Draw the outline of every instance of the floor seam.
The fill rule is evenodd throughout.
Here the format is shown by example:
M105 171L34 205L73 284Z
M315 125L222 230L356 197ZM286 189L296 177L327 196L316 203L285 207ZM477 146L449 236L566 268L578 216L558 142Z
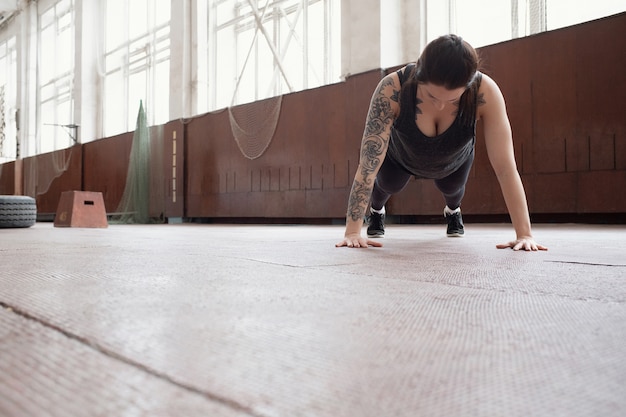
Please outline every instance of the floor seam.
M163 381L173 385L193 394L198 395L208 400L213 401L240 412L246 413L252 417L268 417L231 399L202 390L192 385L181 382L166 374L156 370L92 341L87 338L71 332L38 317L18 307L12 305L0 300L0 307L13 313L27 320L33 321L45 327L58 333L112 359L116 360L155 377Z
M544 262L557 263L567 264L584 265L594 266L615 267L626 267L626 264L618 264L596 263L589 262L571 261L549 260L545 260Z

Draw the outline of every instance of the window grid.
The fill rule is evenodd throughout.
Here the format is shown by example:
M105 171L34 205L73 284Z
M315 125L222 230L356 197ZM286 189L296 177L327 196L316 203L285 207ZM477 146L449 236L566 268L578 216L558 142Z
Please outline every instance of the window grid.
M39 81L38 107L40 116L38 120L39 132L35 148L35 153L44 153L71 146L74 142L64 126L74 124L72 104L73 100L74 58L74 0L61 0L40 14L39 40L41 46L40 50Z
M0 114L2 118L0 121L0 163L16 159L17 154L17 142L16 138L17 130L16 119L17 97L16 87L17 79L17 62L16 37L14 36L0 43L0 88L2 92Z
M209 86L219 86L219 88L209 88L208 107L212 110L323 85L339 80L340 67L337 50L340 44L340 33L335 29L339 20L338 13L332 13L339 8L339 2L334 0L209 0L207 53L210 58L207 69ZM313 38L312 32L322 35ZM203 102L201 97L197 102Z
M143 104L149 126L169 121L169 82L163 78L169 78L170 44L170 27L169 10L163 10L163 2L159 0L151 0L146 3L148 9L142 18L146 19L146 32L131 38L129 26L135 23L129 20L129 4L125 3L122 17L116 16L124 30L122 34L117 33L111 43L115 46L107 46L104 58L105 65L104 82L104 104L105 136L134 130L140 100ZM112 20L113 11L106 15ZM157 14L157 7L162 7ZM116 25L111 25L110 30Z
M170 60L171 32L185 30L178 26L170 28L171 6L182 3L171 0L97 0L104 23L100 32L85 30L76 35L75 0L50 0L30 3L39 15L29 19L36 33L27 25L22 28L24 19L9 20L0 32L0 87L4 85L4 134L0 152L0 162L62 148L73 144L67 129L58 125L79 124L96 124L98 138L134 130L139 97L144 101L149 124L165 123L170 120L170 78L180 76L170 73ZM197 37L191 39L192 45L175 45L190 48L193 84L183 94L189 94L193 101L190 116L250 101L339 81L340 46L340 0L182 0L197 8ZM421 7L426 42L445 32L455 31L477 47L604 17L626 11L624 0L597 0L572 6L570 0L421 0L406 3L406 7ZM81 55L80 46L97 43L88 37L98 37L102 43L97 64L102 82L79 86L87 95L100 97L98 113L81 112L83 120L73 120L75 107L74 88L74 70ZM18 59L16 39L34 39L36 63L27 54ZM17 103L30 100L31 91L35 100L34 107L21 109L21 118L17 114ZM258 29L258 20L267 4L267 10L263 18L264 33ZM110 4L117 9L112 16L106 15ZM22 119L23 129L17 130L18 119ZM268 38L275 51L268 46ZM248 53L248 64L243 72ZM82 62L84 69L90 64Z

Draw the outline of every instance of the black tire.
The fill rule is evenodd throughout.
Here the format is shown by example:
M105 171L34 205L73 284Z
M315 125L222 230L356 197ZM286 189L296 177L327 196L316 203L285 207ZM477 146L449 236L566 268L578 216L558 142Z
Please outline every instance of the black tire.
M34 198L27 196L0 195L0 228L25 228L33 226L36 222L37 211L36 206L36 201Z

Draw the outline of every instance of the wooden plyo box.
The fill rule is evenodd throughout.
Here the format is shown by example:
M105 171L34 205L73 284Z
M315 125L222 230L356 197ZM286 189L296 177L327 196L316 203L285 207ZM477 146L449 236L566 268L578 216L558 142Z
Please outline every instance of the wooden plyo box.
M103 228L107 228L108 225L102 192L76 191L66 191L62 193L58 206L54 222L55 227Z

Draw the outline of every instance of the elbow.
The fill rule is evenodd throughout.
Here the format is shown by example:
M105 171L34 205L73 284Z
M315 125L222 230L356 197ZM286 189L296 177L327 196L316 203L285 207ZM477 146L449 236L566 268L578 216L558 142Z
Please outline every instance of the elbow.
M510 166L506 165L508 166L493 166L493 169L496 176L499 180L507 179L508 178L514 178L519 177L519 173L516 166L514 165Z

